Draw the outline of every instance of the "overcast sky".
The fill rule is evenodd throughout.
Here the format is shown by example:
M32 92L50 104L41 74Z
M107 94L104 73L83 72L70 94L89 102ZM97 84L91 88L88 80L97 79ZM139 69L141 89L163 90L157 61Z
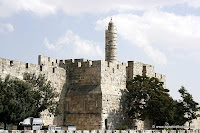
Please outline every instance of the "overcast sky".
M180 97L177 91L183 85L193 96L196 101L200 102L199 93L200 95L200 69L200 0L0 0L0 57L15 60L37 64L37 55L44 55L60 59L81 58L85 58L93 60L104 60L105 32L106 27L111 17L116 25L118 33L118 60L125 62L132 60L150 64L155 66L155 72L165 74L167 78L167 86L170 90L170 94L176 99Z

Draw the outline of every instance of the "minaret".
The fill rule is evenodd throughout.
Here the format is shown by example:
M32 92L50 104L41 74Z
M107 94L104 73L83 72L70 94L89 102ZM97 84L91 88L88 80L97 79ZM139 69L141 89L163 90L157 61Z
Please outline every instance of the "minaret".
M110 62L118 60L117 59L117 31L114 24L112 20L112 17L108 25L108 28L105 32L105 38L106 36L105 41L105 60Z

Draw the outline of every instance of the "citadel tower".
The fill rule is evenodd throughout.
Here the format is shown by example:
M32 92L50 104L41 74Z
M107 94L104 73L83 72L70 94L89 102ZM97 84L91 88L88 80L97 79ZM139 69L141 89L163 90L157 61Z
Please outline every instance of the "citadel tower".
M117 31L115 26L112 20L112 17L109 23L108 28L105 32L105 60L110 62L118 60L117 59Z

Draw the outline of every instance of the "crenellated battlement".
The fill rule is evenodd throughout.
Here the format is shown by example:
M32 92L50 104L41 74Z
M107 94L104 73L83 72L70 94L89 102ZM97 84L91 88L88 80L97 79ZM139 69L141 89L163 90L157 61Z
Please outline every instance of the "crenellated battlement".
M120 67L127 66L127 64L123 62L117 61L112 62L106 61L105 62L107 65L107 67L117 67L118 70Z
M59 65L60 60L53 58L45 56L39 55L38 58L38 65L47 66L51 66L58 67Z
M75 68L80 68L95 67L100 67L101 65L102 60L101 62L101 60L97 60L93 61L86 59L70 59L68 60L60 60L60 62L59 67L66 68L64 69Z
M117 61L112 62L100 60L94 60L94 61L82 58L80 59L71 59L63 60L59 60L59 67L61 67L67 69L71 67L76 68L80 68L95 67L100 67L102 66L110 68L115 68L120 69L120 67L128 66L127 65L127 63L125 63Z
M90 60L82 58L80 59L74 59L74 62L85 62Z
M83 60L75 59L73 60L67 60L67 63L62 63L70 67L76 68L80 68L95 67L104 67L109 69L112 68L120 69L121 67L125 67L128 65L125 63L117 61L111 62L100 60L93 60L95 61L87 60Z
M16 77L18 77L17 74L22 73L28 72L33 73L44 73L44 74L46 73L51 74L49 73L55 74L60 73L58 72L63 71L63 68L55 67L57 66L53 66L41 65L43 64L38 65L30 63L23 62L19 61L12 60L1 58L0 59L0 63L1 61L0 68L0 73L3 73L0 75L6 74L4 75L12 73L11 75L14 74L16 74ZM19 78L22 79L22 76Z
M128 61L127 74L127 79L129 80L133 79L136 75L144 75L146 72L146 70L143 63L135 61Z
M155 75L154 66L147 64L143 64L143 75L145 75L149 77L154 77Z
M59 63L62 64L66 64L80 62L85 62L90 61L90 60L82 58L78 59L71 59L63 60L59 60Z
M91 64L95 64L93 66L96 64L95 61L91 61L87 59L82 58L78 59L72 59L60 60L53 58L45 56L39 55L38 58L38 64L42 66L46 66L59 67L66 69L70 66L74 67L78 66L76 67L82 67L80 66L88 67L86 66L90 67L93 65ZM90 63L93 62L95 63Z
M148 64L140 63L142 62L132 61L128 61L128 67L129 71L133 73L133 75L146 75L150 77L153 77L154 75L154 66ZM134 70L131 70L132 69Z
M166 75L155 73L155 77L159 79L160 81L164 83L164 88L166 88Z
M167 77L165 75L157 73L155 73L155 77L159 79L165 79Z
M161 82L164 82L164 87L166 87L166 76L162 74L155 73L154 68L154 66L148 64L140 63L142 62L132 61L128 61L127 74L127 80L131 80L132 79L137 75L145 75L149 77L154 77L158 78Z

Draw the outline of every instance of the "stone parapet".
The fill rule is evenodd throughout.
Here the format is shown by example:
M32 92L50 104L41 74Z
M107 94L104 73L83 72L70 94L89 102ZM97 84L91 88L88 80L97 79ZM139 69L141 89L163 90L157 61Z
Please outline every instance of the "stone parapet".
M199 133L200 131L200 130L77 130L73 131L67 130L56 130L58 131L51 130L53 131L47 130L9 130L11 131L5 130L0 130L0 133Z
M161 74L157 73L155 73L155 77L159 79L160 81L164 83L164 88L166 88L166 75Z
M137 75L141 75L139 76L146 75L148 77L153 77L157 78L162 82L164 83L164 88L166 88L166 76L162 74L155 73L154 66L148 64L140 63L142 62L132 61L128 61L127 74L127 80L131 80Z
M46 66L50 66L57 67L59 66L59 60L54 58L41 55L39 55L38 58L38 65Z

